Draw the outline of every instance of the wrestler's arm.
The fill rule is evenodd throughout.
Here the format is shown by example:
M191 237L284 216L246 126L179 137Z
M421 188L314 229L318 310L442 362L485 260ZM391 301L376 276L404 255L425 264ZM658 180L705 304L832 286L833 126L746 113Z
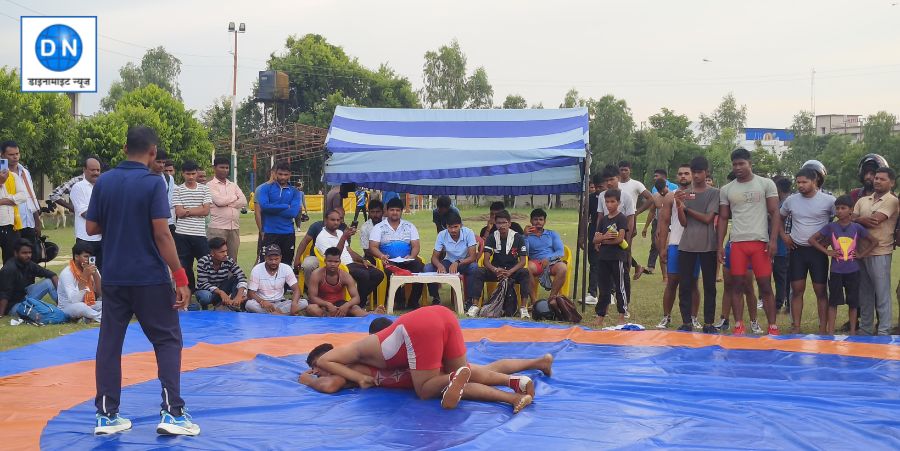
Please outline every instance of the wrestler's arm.
M300 374L299 382L321 393L329 394L337 392L344 388L347 388L353 384L342 377L337 375L321 376L317 377L312 373L312 369Z
M332 349L321 356L317 361L317 366L332 375L337 375L342 377L348 381L358 384L361 388L368 388L374 385L374 378L369 375L361 373L350 368L349 365L360 362L361 356L358 347L362 342L358 342L348 345Z

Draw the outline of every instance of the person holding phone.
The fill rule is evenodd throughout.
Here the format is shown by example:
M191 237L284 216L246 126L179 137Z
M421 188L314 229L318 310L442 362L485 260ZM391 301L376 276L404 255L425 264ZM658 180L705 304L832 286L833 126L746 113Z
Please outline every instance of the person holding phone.
M84 160L83 167L83 175L84 179L73 186L70 192L70 200L74 209L74 226L76 239L76 243L84 243L91 248L91 256L96 259L96 263L97 269L102 269L102 234L91 235L87 233L85 216L89 205L94 185L99 177L101 172L101 166L100 162L97 158L89 157Z
M93 248L89 242L82 241L75 244L72 249L72 258L59 275L58 294L58 307L68 315L71 320L77 320L101 322L102 305L100 296L101 290L101 279L100 272L95 264L96 258L93 254Z
M358 287L361 307L365 309L369 296L384 279L383 273L350 248L349 244L350 238L356 234L357 230L354 224L343 232L340 228L344 217L340 210L332 210L327 212L323 228L315 240L315 246L320 255L324 255L328 249L334 247L341 251L340 257L341 263L345 265L350 275L355 281Z
M22 226L19 230L19 236L29 240L33 245L41 235L40 208L34 190L31 173L20 162L21 154L18 144L13 141L5 141L0 146L0 157L8 160L8 171L16 175L16 191L25 193L25 199L17 203Z

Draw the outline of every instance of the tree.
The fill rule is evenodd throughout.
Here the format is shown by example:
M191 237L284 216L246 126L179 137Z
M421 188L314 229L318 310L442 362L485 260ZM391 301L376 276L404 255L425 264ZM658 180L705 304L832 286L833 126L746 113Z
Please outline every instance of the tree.
M425 62L423 68L423 78L424 86L421 93L424 103L431 108L457 109L462 108L493 108L493 89L488 79L486 71L483 67L479 67L468 77L466 76L467 66L467 60L459 45L458 41L454 39L449 45L442 46L436 51L429 51L424 54Z
M289 36L286 40L284 53L278 56L273 53L268 62L268 69L283 71L288 75L291 91L289 102L289 112L286 117L279 117L278 121L294 121L324 128L329 126L335 108L340 103L371 107L400 108L416 108L420 105L408 79L399 76L385 63L374 71L362 66L356 58L351 58L341 47L330 44L324 37L314 34L308 34L301 37ZM255 103L246 109L243 103L238 111L244 110L246 119L264 119Z
M762 146L761 141L757 140L755 143L755 148L751 150L751 156L753 171L756 174L771 178L772 177L781 173L779 159L775 154Z
M516 94L509 94L504 101L502 107L505 109L523 109L528 108L526 99L520 95Z
M493 107L493 89L488 79L486 71L483 67L478 67L475 71L469 78L467 82L468 101L467 108L484 109L488 109Z
M581 98L576 88L571 88L566 94L563 101L560 105L560 108L572 108L582 106L586 106L587 102L586 100Z
M787 172L792 173L799 169L803 163L809 160L818 158L827 143L827 138L823 137L817 137L815 132L814 117L812 113L807 111L799 111L793 118L789 131L793 132L794 138L782 159L782 165Z
M852 143L853 138L848 135L838 135L834 134L825 137L824 149L818 158L825 166L829 172L824 187L835 192L848 192L859 185L857 177L857 166L859 159L865 154L865 146L861 143Z
M119 72L121 80L112 83L108 95L100 101L104 111L112 111L117 103L125 94L148 85L153 84L168 92L181 102L181 92L178 81L181 70L181 61L166 51L163 46L148 50L143 56L139 66L131 62L122 67Z
M725 128L720 133L718 137L710 143L706 150L706 156L709 161L713 179L717 181L720 186L727 183L727 175L731 170L732 166L730 156L737 140L737 131L730 128Z
M169 93L153 84L128 92L117 102L113 111L96 115L78 122L75 145L82 157L96 155L113 166L126 157L122 151L128 127L136 125L143 125L153 128L159 136L160 144L177 164L189 159L197 162L202 166L207 166L210 162L213 149L206 130L194 117L194 111L184 109L183 104Z
M747 109L745 104L738 106L733 94L728 93L710 116L700 114L700 132L702 137L708 141L718 139L727 128L738 132L744 129Z
M74 121L70 113L70 101L66 95L57 93L21 93L20 88L20 78L16 70L0 66L0 141L15 140L20 147L23 161L35 175L44 174L54 182L63 181L77 166L76 153L70 146Z
M889 161L898 161L897 158L900 157L900 136L892 134L893 128L897 122L897 117L884 111L880 111L867 117L863 130L863 137L866 153L876 153L882 155Z
M673 111L664 107L660 112L649 117L649 121L652 128L660 138L675 140L680 140L690 142L695 142L695 137L693 131L690 127L691 123L690 119L685 115L678 115Z
M606 95L600 99L587 101L590 118L590 137L593 161L595 169L601 167L605 164L613 164L630 155L634 147L633 135L635 126L630 109L624 99L617 99L611 95Z

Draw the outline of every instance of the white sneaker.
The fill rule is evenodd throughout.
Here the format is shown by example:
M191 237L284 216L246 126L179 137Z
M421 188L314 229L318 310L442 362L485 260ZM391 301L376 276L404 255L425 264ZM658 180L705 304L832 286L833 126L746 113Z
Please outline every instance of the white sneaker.
M193 422L191 417L185 410L182 415L177 417L164 410L161 413L161 420L157 427L157 433L161 435L176 435L195 436L200 433L200 426Z
M587 294L584 299L584 303L587 305L596 305L598 302L598 298L597 298L590 294Z
M624 318L628 319L629 317L630 319L630 310L629 312L627 305L625 308Z
M692 316L691 319L692 325L694 329L702 329L702 325L699 322L697 317L696 316Z
M728 330L729 326L729 321L725 318L721 318L720 316L720 318L714 325L715 328L721 330L719 331L724 331Z
M118 415L118 414L104 415L98 413L96 416L96 425L94 431L94 435L101 435L112 434L131 429L132 425L131 421Z
M472 305L465 314L469 317L477 317L478 314L480 310L478 306L476 305Z
M530 319L531 317L526 307L522 307L520 310L520 317L524 319Z
M762 299L758 299L757 305L757 309L760 310L761 310L764 308L763 301Z
M757 321L751 321L750 328L752 333L760 335L764 333Z
M659 329L667 329L671 321L670 316L663 316L661 320L657 325L656 328Z

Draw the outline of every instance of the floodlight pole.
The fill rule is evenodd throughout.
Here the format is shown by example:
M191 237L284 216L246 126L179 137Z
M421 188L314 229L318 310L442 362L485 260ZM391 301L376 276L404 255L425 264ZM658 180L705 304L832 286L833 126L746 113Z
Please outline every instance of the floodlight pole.
M236 135L236 83L237 73L238 51L238 33L245 33L245 23L240 23L239 27L234 27L234 22L229 23L228 31L234 34L233 65L233 86L231 102L231 153L230 157L233 182L237 183L237 172Z

